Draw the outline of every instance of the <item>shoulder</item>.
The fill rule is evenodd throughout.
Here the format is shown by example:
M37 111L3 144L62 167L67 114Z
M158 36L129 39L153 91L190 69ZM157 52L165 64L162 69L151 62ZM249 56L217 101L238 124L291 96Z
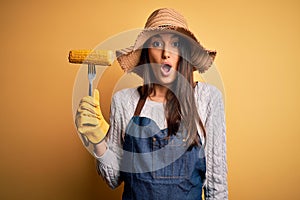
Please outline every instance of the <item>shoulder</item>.
M223 95L221 91L215 86L211 84L203 82L198 82L196 86L195 91L196 99L200 100L200 101L208 103L212 103L212 102L221 100L222 102Z
M113 96L113 98L117 99L121 99L124 100L124 98L129 99L134 99L139 97L139 94L136 87L134 88L128 88L117 91Z
M196 105L201 118L205 121L206 121L209 114L213 112L213 110L217 109L221 110L223 106L223 96L221 91L215 86L208 83L202 82L198 82L195 88L195 95Z
M136 87L134 88L129 88L123 89L119 91L118 91L113 95L112 100L112 104L117 107L128 108L133 107L131 106L135 105L139 98L139 94Z

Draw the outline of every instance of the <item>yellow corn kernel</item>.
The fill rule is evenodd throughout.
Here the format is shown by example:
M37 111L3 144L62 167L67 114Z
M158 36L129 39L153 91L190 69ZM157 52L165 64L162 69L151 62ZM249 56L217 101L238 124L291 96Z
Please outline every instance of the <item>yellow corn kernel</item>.
M71 50L69 53L69 61L70 63L85 64L93 64L97 65L110 66L113 62L115 59L115 53L111 50Z

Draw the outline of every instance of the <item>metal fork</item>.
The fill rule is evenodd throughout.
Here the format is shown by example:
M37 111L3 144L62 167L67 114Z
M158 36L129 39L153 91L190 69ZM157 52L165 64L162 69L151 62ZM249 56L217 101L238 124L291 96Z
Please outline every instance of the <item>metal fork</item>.
M93 81L95 80L96 76L96 71L95 64L88 64L88 72L89 88L89 96L93 96L92 92L93 90ZM87 137L84 135L82 135L83 143L84 141L85 146L88 146L89 145L89 141Z
M93 88L93 81L95 80L96 76L96 71L95 64L88 64L88 72L89 88L89 96L93 96L92 92Z

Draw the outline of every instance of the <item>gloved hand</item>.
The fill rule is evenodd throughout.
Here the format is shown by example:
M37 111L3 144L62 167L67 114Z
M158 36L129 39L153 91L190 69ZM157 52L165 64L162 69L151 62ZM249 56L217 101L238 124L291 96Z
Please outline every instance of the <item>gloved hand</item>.
M87 138L91 143L96 144L103 140L103 139L106 135L108 131L109 127L108 123L105 120L100 109L99 100L99 92L96 88L94 91L94 96L87 96L83 98L82 99L80 103L76 114L75 122L78 132L83 135L82 136Z

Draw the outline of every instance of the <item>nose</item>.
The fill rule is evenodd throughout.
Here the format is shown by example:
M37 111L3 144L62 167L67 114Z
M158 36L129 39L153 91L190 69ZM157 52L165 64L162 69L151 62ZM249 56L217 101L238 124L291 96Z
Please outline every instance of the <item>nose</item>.
M162 52L162 58L165 59L170 58L170 53L165 47Z

